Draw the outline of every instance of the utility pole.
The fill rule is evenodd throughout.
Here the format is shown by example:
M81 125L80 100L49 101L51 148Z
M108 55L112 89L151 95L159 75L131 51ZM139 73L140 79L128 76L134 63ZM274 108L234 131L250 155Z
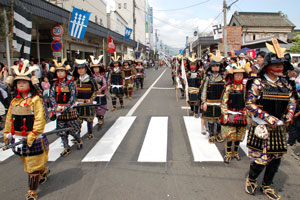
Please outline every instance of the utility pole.
M227 9L226 0L223 0L223 5L224 21L224 57L228 56L227 55L227 24L226 15Z
M135 42L135 29L136 19L135 12L136 2L137 1L133 0L133 39Z

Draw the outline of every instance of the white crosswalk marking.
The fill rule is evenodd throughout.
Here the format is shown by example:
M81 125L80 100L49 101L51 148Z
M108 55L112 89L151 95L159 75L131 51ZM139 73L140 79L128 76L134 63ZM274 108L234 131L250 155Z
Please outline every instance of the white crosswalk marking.
M247 140L248 131L247 129L244 140L242 140L244 141L240 143L240 147L248 157L248 153Z
M167 162L168 132L168 116L153 116L150 120L142 147L137 162ZM119 117L109 130L105 134L87 154L81 162L109 162L113 156L132 125L136 118L135 116L125 116L123 117ZM201 119L187 116L183 116L195 163L196 162L223 162L223 158L219 150L215 144L208 144L208 135L201 135ZM49 161L56 161L60 156L60 154L63 150L63 146L59 137L55 141L50 144ZM4 161L14 155L12 150L4 151L0 148L0 162ZM44 133L56 129L56 121L53 121L46 124ZM248 149L246 145L247 141L247 135L242 143L239 145L244 153L248 156ZM81 129L81 137L87 134L87 124L84 122ZM71 147L74 144L70 140L74 137L69 137L69 143ZM93 125L96 125L97 119L95 118Z
M106 162L110 161L115 152L125 136L129 129L133 123L136 117L135 116L132 116L128 117L119 117L113 125L97 143L93 148L85 157L82 161L83 162Z
M151 117L151 118L147 131L143 144L141 151L139 155L138 162L166 162L167 160L167 149L168 127L168 117Z
M49 148L50 150L48 156L48 161L55 161L60 157L60 153L62 152L64 148L61 141L61 138L59 138L55 140L55 141L50 144ZM81 137L82 137L87 134L87 122L84 121L82 124L81 129ZM75 145L70 141L74 138L70 135L68 138L69 142L69 145L71 146ZM93 126L97 124L98 121L96 117L93 122Z
M184 120L191 147L195 162L215 161L219 161L223 162L223 158L215 144L212 144L208 143L208 138L206 135L202 135L201 132L201 119L187 116L184 116Z
M5 151L4 152L1 148L0 150L0 161L3 161L7 159L13 155L14 155L14 154L11 149L9 149ZM52 121L46 124L44 132L48 132L54 130L56 126L56 122L54 121Z

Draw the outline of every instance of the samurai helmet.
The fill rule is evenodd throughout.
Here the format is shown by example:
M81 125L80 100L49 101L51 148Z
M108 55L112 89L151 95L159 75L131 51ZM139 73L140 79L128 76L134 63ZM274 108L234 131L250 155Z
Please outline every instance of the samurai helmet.
M190 62L191 63L196 63L198 59L198 57L197 59L195 52L194 54L193 52L192 57L188 57L188 59Z
M144 57L142 53L139 57L140 58L137 58L135 62L137 63L141 62L139 63L143 63L143 62Z
M39 82L37 78L37 77L32 75L32 72L40 68L37 66L29 66L29 62L28 60L24 60L23 63L23 65L15 65L11 67L13 70L16 76L15 77L11 76L8 77L6 81L9 85L13 85L14 81L21 80L31 81L33 85L37 84Z
M248 71L248 68L246 71L245 66L245 65L239 62L239 59L237 59L237 63L235 63L231 64L231 66L229 70L228 69L229 74L240 73L238 72L246 73L244 72Z
M98 58L99 59L94 59L96 58L92 55L90 56L91 60L90 65L91 69L93 67L100 67L101 66L101 62L103 57L103 55L99 55Z
M114 52L114 56L111 56L112 63L119 63L120 61L120 57L119 55L118 57L116 52Z
M259 69L258 74L263 74L261 73L265 72L267 66L272 65L270 64L284 63L286 60L284 56L284 51L285 53L286 48L281 48L279 44L277 39L276 38L272 38L272 44L266 43L266 46L270 52L266 54L265 59L264 57L264 62L263 66Z
M223 57L221 56L220 51L217 50L216 53L216 55L212 54L214 53L209 53L209 55L210 55L212 59L211 58L210 66L216 65L220 65L218 66L222 65L222 61Z
M53 60L54 64L54 67L52 67L51 66L50 71L54 73L54 72L58 70L62 70L69 71L71 69L70 65L66 64L68 65L65 65L66 58L65 58L60 62L59 62L55 59Z
M127 55L124 56L123 60L123 64L127 62L128 64L130 60L131 61L135 60L134 59L133 57L127 54Z

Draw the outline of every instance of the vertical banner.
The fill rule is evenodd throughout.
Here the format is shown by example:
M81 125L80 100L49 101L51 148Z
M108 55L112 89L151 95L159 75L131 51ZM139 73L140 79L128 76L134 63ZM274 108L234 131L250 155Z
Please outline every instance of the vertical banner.
M107 47L107 51L110 53L114 53L116 50L116 46L114 40L113 41L112 37L108 37Z
M181 68L182 78L185 82L185 89L184 87L186 96L186 101L189 101L188 90L188 83L187 79L186 72L184 64L183 58L182 56Z
M87 12L74 7L72 13L69 26L69 35L76 38L83 40L89 20L90 14L90 12Z
M223 35L222 31L223 33L222 26L221 24L214 24L212 27L212 29L214 37L215 40L220 39L224 36Z
M153 33L153 7L150 7L150 32Z
M126 27L125 32L125 39L130 39L131 34L133 30L130 28Z
M189 46L188 45L188 41L189 37L187 35L186 37L186 42L185 47Z
M247 50L247 55L253 58L253 60L256 56L255 50L249 50L248 52Z
M22 53L24 58L29 59L30 55L31 43L32 37L31 33L32 25L32 16L30 12L26 10L23 6L18 4L14 4L14 15L13 20L14 18L13 35L13 48L17 51ZM22 50L23 47L23 52Z

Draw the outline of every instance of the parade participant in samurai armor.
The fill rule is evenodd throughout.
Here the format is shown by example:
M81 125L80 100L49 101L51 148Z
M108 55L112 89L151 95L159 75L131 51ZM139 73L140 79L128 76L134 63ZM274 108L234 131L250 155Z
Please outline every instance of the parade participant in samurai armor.
M221 142L223 141L221 134L221 126L219 120L221 116L221 108L220 108L222 92L223 92L225 83L224 77L221 75L222 65L221 60L222 62L222 58L218 51L216 55L212 54L210 56L211 60L208 68L206 72L207 75L204 81L201 96L202 105L203 113L203 118L208 122L209 141L210 143Z
M222 136L225 141L226 139L224 162L229 163L233 158L239 161L241 159L238 152L240 143L244 140L245 134L247 127L247 114L244 101L246 92L246 85L243 84L243 79L246 78L246 73L244 68L243 68L238 61L236 64L232 64L231 68L229 69L229 73L226 77L226 84L225 89L223 93L221 106L221 110L222 116L220 120L222 127Z
M265 169L265 171L261 187L262 192L270 199L280 199L280 197L271 186L275 175L279 168L283 154L287 153L287 137L286 126L292 123L296 106L291 86L285 78L283 78L284 65L285 59L283 53L285 49L280 48L277 39L272 38L272 44L265 43L270 51L264 58L264 63L258 72L258 77L252 80L247 82L247 86L246 107L251 114L252 120L248 135L247 144L249 151L249 156L251 161L249 173L246 179L246 185L245 189L248 194L254 194L258 186L256 180L262 171Z
M174 57L172 62L171 65L171 73L173 84L174 85L176 85L176 82L177 70L180 66L180 55L178 55Z
M87 121L88 137L89 139L93 138L93 122L95 115L95 107L89 105L93 104L94 99L95 100L98 89L97 84L95 80L92 75L89 65L89 64L85 59L83 60L76 59L75 61L76 65L75 71L74 71L73 75L75 79L76 93L76 105L81 106L77 108L77 110L81 124L84 120Z
M18 155L24 164L24 170L28 175L29 188L25 200L37 200L37 191L39 184L45 183L50 172L50 171L46 166L48 159L49 143L46 136L42 136L46 123L45 108L42 99L37 95L37 91L33 85L38 84L38 79L31 74L37 68L28 66L29 60L24 60L21 66L12 66L15 76L16 77L8 76L7 83L11 85L17 94L15 98L11 101L6 118L4 134L4 140L6 145L22 142L13 148L13 152Z
M118 99L119 97L120 107L123 108L124 108L123 98L124 94L124 80L123 82L124 77L124 73L121 69L120 58L120 56L117 56L115 51L114 57L113 55L111 58L111 71L109 75L108 82L108 90L109 90L111 94L112 104L112 111L116 110L117 97Z
M102 126L104 122L104 116L106 112L107 104L107 95L106 97L107 89L107 81L105 75L105 69L101 62L103 55L102 55L97 58L96 60L94 56L90 56L91 58L91 64L90 64L92 72L93 72L93 76L97 84L98 90L96 94L96 98L95 100L101 107L99 106L95 108L96 110L96 116L98 120L98 128L99 130Z
M136 68L135 66L136 72L136 87L138 90L140 86L142 90L143 89L144 77L145 73L145 69L143 65L143 62L142 55L137 59L136 60Z
M132 100L133 89L134 85L134 80L136 77L136 73L135 68L129 65L129 62L133 60L134 59L127 55L124 57L123 66L123 70L125 78L124 91L126 99L127 98L129 98L129 100Z
M189 67L189 68L187 72L188 92L188 102L191 108L191 111L194 117L198 118L199 116L199 101L198 96L199 90L201 83L201 71L199 71L200 66L197 65L197 63L198 59L196 59L194 54L193 56L188 58L189 62L190 60Z
M64 157L70 154L71 150L69 143L68 136L71 135L74 137L74 142L77 146L78 150L82 148L82 140L80 136L81 128L80 122L78 118L77 111L76 109L71 107L75 104L76 98L76 88L73 81L67 79L68 71L72 68L68 65L65 65L65 60L64 58L60 64L57 60L54 60L54 67L50 67L50 71L54 73L54 77L56 81L53 83L50 94L50 101L53 107L53 115L57 117L56 125L57 129L72 128L71 130L64 133L60 135L64 148L63 152L61 152L61 156Z

